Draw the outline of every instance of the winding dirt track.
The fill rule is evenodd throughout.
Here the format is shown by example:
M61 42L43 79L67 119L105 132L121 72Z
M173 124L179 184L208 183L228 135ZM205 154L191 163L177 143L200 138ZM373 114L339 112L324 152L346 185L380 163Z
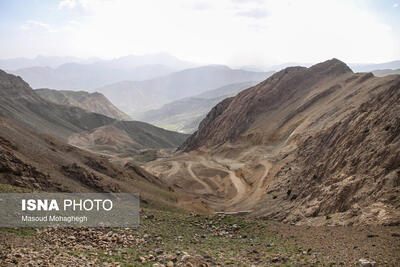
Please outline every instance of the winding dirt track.
M210 185L205 182L201 179L194 173L192 169L193 163L194 162L188 162L187 167L187 169L192 178L203 186L206 192L204 193L213 193L214 191L210 186Z
M266 183L272 164L269 160L263 160L256 163L264 165L264 172L258 177L256 177L255 182L250 185L244 178L238 176L236 172L241 166L250 170L255 166L244 163L245 162L240 158L257 153L254 151L247 151L235 160L221 157L187 154L184 153L174 157L165 159L160 159L149 163L144 166L146 170L156 175L161 176L163 180L171 185L178 179L179 181L186 180L187 187L179 189L195 199L200 199L202 203L206 204L210 212L215 211L234 211L251 208L260 198L265 192ZM222 178L217 174L222 171L229 174ZM206 171L207 177L204 173L200 176L197 170L201 170ZM198 184L202 187L200 190Z

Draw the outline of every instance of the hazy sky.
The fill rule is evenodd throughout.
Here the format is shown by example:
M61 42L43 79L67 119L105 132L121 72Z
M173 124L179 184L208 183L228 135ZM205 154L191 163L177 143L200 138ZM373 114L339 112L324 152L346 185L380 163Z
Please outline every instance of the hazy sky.
M47 56L66 56L110 58L133 54L167 52L180 58L200 63L217 63L233 65L268 65L286 62L316 62L336 57L347 62L382 62L400 59L400 0L325 0L272 0L85 0L0 0L0 58Z

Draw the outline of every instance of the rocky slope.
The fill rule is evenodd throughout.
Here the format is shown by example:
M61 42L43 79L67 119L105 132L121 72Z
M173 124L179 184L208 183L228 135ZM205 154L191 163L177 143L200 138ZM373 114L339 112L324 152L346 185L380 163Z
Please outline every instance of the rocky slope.
M168 192L168 188L154 176L148 173L133 163L128 163L122 166L111 164L108 159L66 144L53 137L44 134L40 134L30 129L24 127L12 119L0 118L0 184L8 184L18 188L51 192L141 192L141 198L154 203L165 203L173 206L173 195Z
M82 148L96 152L100 152L108 154L117 154L121 157L140 154L142 150L149 149L176 148L185 141L188 135L175 132L156 127L147 123L136 121L118 121L111 124L96 128L95 129L74 134L69 137L68 143Z
M311 222L321 220L329 220L349 224L373 224L377 222L388 225L400 225L400 82L363 104L346 118L300 142L298 148L285 160L286 164L280 169L268 189L268 193L271 197L261 203L256 213L272 218L281 219L292 222L301 221ZM278 206L282 209L270 209ZM274 200L271 195L277 196Z
M370 73L354 73L341 61L334 59L307 68L293 67L283 70L261 83L240 93L235 97L226 99L215 106L201 123L197 132L187 139L180 149L190 152L191 157L202 155L204 167L208 154L210 164L218 164L228 172L234 171L230 178L237 191L236 195L224 206L211 202L211 198L202 197L216 208L227 208L235 210L251 209L252 215L302 224L399 224L400 213L399 198L399 145L398 130L400 76L393 75L379 78ZM215 184L219 187L225 185L215 178L208 177L204 186Z
M129 116L121 111L116 107L102 94L97 92L91 93L83 91L51 90L53 89L38 89L34 92L38 94L43 98L57 104L79 107L87 111L96 113L100 114L119 120L132 120Z
M270 73L258 72L253 72L231 69L225 66L213 65L189 69L170 74L165 76L143 81L126 81L113 84L96 89L98 92L102 93L109 99L119 108L136 119L136 115L148 110L160 108L162 105L175 100L195 95L230 84L235 83L251 81L258 81L264 79L270 75Z
M0 70L0 116L11 118L21 123L25 126L36 130L43 133L46 133L61 139L66 140L69 135L79 132L96 128L113 122L113 119L100 114L88 112L80 108L56 104L48 101L42 98L34 92L28 84L19 77L8 74Z

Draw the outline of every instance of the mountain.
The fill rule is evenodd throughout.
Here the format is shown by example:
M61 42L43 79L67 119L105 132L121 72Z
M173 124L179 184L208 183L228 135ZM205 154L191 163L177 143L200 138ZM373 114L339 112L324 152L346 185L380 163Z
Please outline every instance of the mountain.
M232 140L251 133L251 139L257 139L274 141L290 134L293 129L294 125L286 126L290 122L296 121L292 118L309 111L309 106L315 107L314 102L328 99L342 91L346 91L346 84L338 85L338 79L353 75L352 70L339 60L332 60L309 67L289 67L273 75L266 80L253 87L243 91L233 98L226 99L214 107L201 123L197 132L189 138L182 148L189 150L205 145L216 145L226 141ZM335 108L342 104L339 100L345 95L343 94L322 109ZM321 110L312 114L314 117L323 112Z
M300 141L298 147L287 159L286 163L275 176L275 181L270 185L268 193L279 197L272 200L268 199L263 201L256 207L257 213L267 217L294 222L302 220L311 222L321 220L322 215L326 219L338 221L342 224L373 224L400 225L400 122L400 75L394 85L387 87L381 92L352 112L344 119L321 131ZM268 208L272 206L281 206L281 210Z
M176 148L185 141L188 135L175 132L156 127L150 124L138 121L116 121L116 122L87 131L74 134L69 137L68 143L87 150L99 153L111 155L117 155L121 158L133 157L134 159L138 160L145 150L153 150L169 148Z
M200 124L198 131L191 135L180 148L181 153L169 158L147 164L146 169L184 188L203 201L211 211L247 212L252 216L283 221L291 223L312 225L375 224L395 225L400 223L399 149L400 145L398 116L399 106L400 75L376 77L371 73L355 73L344 63L335 58L309 67L289 67L277 73L260 83L218 103Z
M131 68L133 69L118 69L108 65L93 63L95 64L91 64L66 63L56 68L44 67L35 67L19 69L10 73L20 76L30 84L34 88L55 88L61 90L92 90L95 88L108 84L126 80L138 80L147 79L171 73L174 69L161 65L147 65Z
M172 130L187 133L192 133L197 129L198 125L212 107L225 98L233 96L242 90L255 85L258 81L239 83L227 85L216 89L207 91L201 94L191 97L180 99L166 104L159 109L145 112L138 117L139 120L148 122L160 127L166 128Z
M4 59L0 59L0 69L8 70L9 71L13 71L18 69L36 67L47 67L56 68L64 64L69 63L73 63L88 64L93 63L101 59L93 58L85 59L73 57L62 57L40 56L40 55L33 59L27 58L18 58Z
M158 66L156 65L166 66L172 69L178 70L190 68L196 66L194 63L182 60L169 54L164 52L164 53L149 54L143 55L133 55L125 56L110 60L105 60L96 62L96 65L101 66L112 66L112 68L121 69L129 69L136 68L142 66Z
M34 88L54 88L60 90L84 90L89 91L95 88L122 81L129 80L144 80L168 74L172 72L195 66L195 64L184 61L165 53L158 53L160 54L141 55L136 56L132 55L109 60L97 60L96 62L84 64L72 61L55 66L40 65L23 68L11 71L11 73L20 76Z
M120 166L112 163L106 158L64 143L57 139L48 135L38 133L21 125L17 122L11 119L0 117L0 186L12 192L40 191L53 192L138 192L142 201L154 207L173 206L175 197L173 193L169 191L167 186L156 177L150 174L135 164L130 162Z
M391 69L399 69L400 67L400 60L396 60L398 61L394 61L382 63L360 64L353 63L348 65L356 72L371 72L376 70Z
M127 115L114 106L105 96L97 92L93 93L82 91L73 91L45 89L38 89L34 91L43 98L54 103L64 105L79 107L87 111L96 113L100 114L119 120L131 120L131 118Z
M169 75L148 80L142 81L127 81L109 85L95 90L102 93L108 98L119 108L128 114L135 118L136 115L148 110L159 108L164 104L179 99L199 94L228 84L252 81L258 81L270 75L270 73L265 73L251 72L240 70L234 70L225 66L215 65L189 69L173 73Z
M400 73L400 69L382 69L378 70L375 70L371 72L376 76L381 77L389 75L395 75L393 74L399 75Z
M42 133L49 134L63 140L67 140L68 136L75 133L96 128L113 122L113 119L100 114L88 112L80 108L56 104L48 101L42 98L32 90L28 84L19 77L8 74L4 71L0 71L0 116L14 119L26 127L34 129Z
M390 69L399 69L400 67L400 61L398 60L394 61L382 63L349 63L348 66L355 72L374 72L375 70ZM287 62L289 63L278 64L280 65L264 66L242 66L241 69L251 71L279 71L285 68L293 66L298 66L309 67L313 65L314 64L309 63Z
M219 97L224 97L233 96L235 95L244 89L251 87L262 81L267 78L273 74L273 72L269 72L266 76L259 80L255 80L246 82L235 83L226 85L218 88L206 91L203 93L194 96L192 97L206 99L211 99Z
M0 116L13 119L25 127L32 129L41 133L49 134L66 142L74 134L78 134L86 131L90 131L106 125L113 125L117 127L126 134L130 136L130 143L139 145L142 150L148 144L150 148L163 148L178 147L186 137L182 134L168 131L145 123L137 122L121 122L106 116L97 113L89 112L81 108L53 103L42 98L30 88L28 84L19 77L0 71Z
M267 72L273 71L274 72L279 71L288 67L295 66L309 67L314 64L308 63L288 62L280 64L277 65L263 66L250 65L241 67L241 69L250 71Z

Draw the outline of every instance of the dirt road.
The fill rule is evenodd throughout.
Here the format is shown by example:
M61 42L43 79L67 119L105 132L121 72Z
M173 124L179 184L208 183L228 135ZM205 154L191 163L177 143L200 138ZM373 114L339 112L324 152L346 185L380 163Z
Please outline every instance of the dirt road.
M252 148L252 150L240 153L236 159L204 154L191 154L183 153L171 158L161 159L151 162L145 165L146 170L162 177L163 180L173 186L177 179L181 182L186 184L185 188L180 189L186 193L190 194L199 199L209 207L210 212L219 211L236 211L251 208L260 198L264 193L269 176L269 172L272 166L272 162L261 157L266 150L258 148ZM251 184L244 178L236 173L241 170L251 170L255 164L261 164L264 168L263 173L253 178L255 182ZM257 154L261 161L253 160L248 162L249 157L256 158ZM226 177L220 178L220 172L227 173Z

